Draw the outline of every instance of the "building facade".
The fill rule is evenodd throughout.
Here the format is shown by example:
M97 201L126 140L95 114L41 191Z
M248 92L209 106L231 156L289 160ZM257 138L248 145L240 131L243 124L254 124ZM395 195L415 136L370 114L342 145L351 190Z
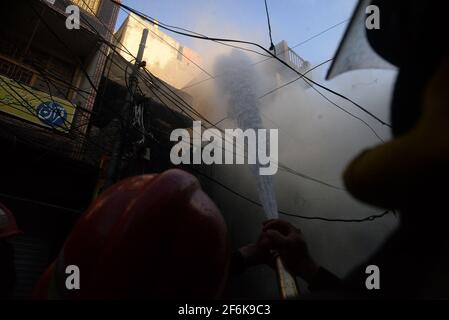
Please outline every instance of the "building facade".
M119 28L114 39L120 49L121 54L127 61L132 61L137 54L143 30L148 28L149 34L143 59L146 63L147 69L155 76L177 89L182 89L193 80L202 72L199 66L202 64L200 55L193 50L183 45L159 29L158 25L147 21L132 13L131 13ZM128 49L131 54L127 53Z
M107 0L14 0L0 2L0 142L2 159L0 167L0 201L11 210L24 234L12 239L16 257L17 280L14 295L18 298L29 298L35 281L50 261L54 259L71 228L91 200L98 173L97 167L87 164L86 153L87 134L92 116L92 111L105 62L108 48L103 40L111 41L119 7ZM66 22L70 14L65 11L69 5L77 5L80 9L80 29L67 29Z
M112 2L99 0L56 0L53 4L49 1L31 0L18 0L1 2L0 61L0 120L5 131L9 130L8 136L15 135L23 140L33 140L41 147L45 147L82 160L83 144L102 71L105 63L107 48L102 39L112 40L112 33L108 30L113 30L117 19L118 9ZM66 7L74 4L80 7L80 29L67 29L66 21L70 13L66 13Z

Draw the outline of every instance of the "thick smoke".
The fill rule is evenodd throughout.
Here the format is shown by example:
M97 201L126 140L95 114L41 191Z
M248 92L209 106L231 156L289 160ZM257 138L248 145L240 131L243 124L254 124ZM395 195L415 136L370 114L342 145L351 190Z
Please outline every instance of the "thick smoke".
M195 97L198 110L212 120L226 119L218 124L222 128L248 127L248 120L253 127L279 128L279 162L297 171L335 185L342 186L341 174L349 161L361 151L380 142L366 125L327 102L311 88L306 89L298 83L279 90L255 103L253 98L261 96L276 86L271 73L273 61L267 62L265 67L251 66L253 59L248 59L246 67L242 67L241 62L224 68L241 71L241 75L230 72L228 77L223 77L238 94L223 94L223 84L218 78L198 86L192 93ZM285 219L300 227L307 238L311 252L317 261L342 277L369 256L394 229L398 221L393 215L373 222L357 223L333 223L297 219L280 215ZM274 193L280 210L294 214L332 218L359 218L378 213L383 209L369 207L355 200L344 191L332 189L280 170L274 177ZM390 71L358 71L344 75L331 82L324 82L325 68L311 74L314 79L354 99L383 119L388 119L388 108L395 74ZM230 193L218 186L211 185L208 190L222 211L227 221L234 249L256 240L261 230L261 224L265 217L264 210ZM264 266L249 271L234 281L233 292L236 297L253 297L268 298L277 296L277 286L273 271ZM261 187L254 180L254 176L247 166L238 165L214 166L209 174L244 195L258 201ZM389 131L343 100L323 92L329 98L340 106L366 121L386 140L389 136ZM232 61L230 53L217 55L217 66L220 60ZM245 81L252 82L249 88L244 85ZM282 79L281 84L292 79ZM249 112L256 107L259 112Z
M362 151L381 142L365 124L329 103L312 88L306 88L300 80L254 102L254 96L260 97L271 90L295 78L294 73L281 77L276 74L284 74L281 66L273 59L254 65L265 58L249 53L237 63L230 62L231 51L216 44L207 43L207 48L195 47L203 57L210 58L205 64L216 77L188 89L195 99L195 108L222 129L246 127L239 119L244 108L258 108L258 113L249 113L256 116L257 126L279 129L279 162L299 172L343 188L342 173L349 161ZM393 214L372 222L358 223L334 223L306 220L280 215L301 229L308 241L311 253L319 263L340 276L344 276L373 253L398 224L397 218ZM284 171L280 169L273 178L274 192L279 210L293 214L331 218L360 218L379 213L384 210L367 206L357 201L345 191L333 189ZM325 65L307 75L318 82L355 100L382 119L389 120L389 104L396 73L390 71L354 71L327 82L323 79L329 65ZM232 243L234 248L256 241L266 216L262 209L212 183L206 189L222 211L228 225ZM232 294L238 298L277 298L278 291L274 273L269 267L259 267L250 270L233 281ZM259 200L260 189L248 165L217 165L210 168L208 174L250 199ZM378 123L349 103L327 92L317 88L323 94L339 106L367 122L383 139L389 139L389 129ZM223 93L223 85L220 81L220 73L214 69L240 70L241 74L237 73L222 81L229 81L239 94ZM314 61L314 57L303 57L311 62L311 67L323 61ZM251 89L243 88L244 81L249 81ZM230 65L218 67L224 59Z

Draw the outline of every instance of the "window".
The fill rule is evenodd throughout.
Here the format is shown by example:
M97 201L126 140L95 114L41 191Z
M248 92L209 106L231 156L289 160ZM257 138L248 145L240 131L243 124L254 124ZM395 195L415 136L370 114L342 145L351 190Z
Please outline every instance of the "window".
M26 85L30 85L33 77L33 72L21 67L6 60L0 58L0 75L3 75L14 80L18 82L20 82Z
M71 1L82 9L91 14L97 15L100 5L101 0L73 0Z
M49 93L50 95L64 99L69 99L71 78L72 78L73 74L72 70L67 68L70 66L64 66L65 70L62 65L57 69L53 67L56 64L48 62L45 71L44 77L28 67L23 66L18 63L15 63L11 60L6 60L0 56L0 75L5 76L18 82L43 92Z

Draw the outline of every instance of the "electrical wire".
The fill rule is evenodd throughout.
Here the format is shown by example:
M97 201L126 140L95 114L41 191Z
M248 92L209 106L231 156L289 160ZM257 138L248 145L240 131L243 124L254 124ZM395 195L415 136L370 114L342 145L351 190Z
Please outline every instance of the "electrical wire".
M342 110L346 113L365 124L379 139L380 141L384 141L382 139L372 127L362 119L354 115L348 111L334 103L333 101L324 96L325 99ZM220 128L219 128L213 123L198 113L191 107L182 99L184 104L198 116L204 120L211 125L215 127L220 130L222 129ZM303 78L305 74L301 74L300 78ZM314 88L320 95L322 94L319 91ZM331 27L327 29L330 29L334 27L334 26ZM195 33L199 36L201 34ZM314 68L312 68L312 69L308 71L312 71ZM128 51L129 52L130 51L126 49L126 51ZM316 69L319 65L315 67ZM178 98L180 97L176 94ZM327 31L323 31L323 33L325 32ZM131 56L134 56L131 54L130 52ZM113 0L110 1L114 2ZM166 24L161 23L164 25Z
M262 46L256 43L250 41L234 39L220 38L210 37L203 35L199 35L192 33L183 32L172 29L160 24L161 27L169 31L185 36L204 40L213 41L228 42L244 44L251 45L259 48L265 52L278 61L286 67L294 72L300 76L303 76L305 82L306 80L318 87L331 93L336 96L345 100L349 102L380 123L385 126L392 127L390 125L359 104L344 95L337 92L313 80L306 77L300 72ZM114 0L110 0L110 1L143 18L154 24L157 22L147 17L142 13L130 7L120 3Z
M346 19L336 24L305 40L291 47L291 49L297 48L298 47L314 39L331 30L349 21L351 19ZM183 89L187 89L195 86L210 80L211 80L215 79L223 75L219 74L209 78L204 79L184 87ZM267 58L253 63L252 62L251 66L255 66L267 61L272 60L271 56ZM285 52L285 49L284 51L278 52L277 55L279 55Z
M282 170L294 175L298 176L304 179L312 181L320 184L324 186L332 188L338 190L344 190L343 188L327 183L315 178L309 176L298 172L284 165L280 164L277 166ZM145 72L149 75L150 75L149 71L145 69ZM164 85L170 90L172 90L162 82L160 82ZM181 98L184 103L188 105L185 101ZM175 95L179 98L180 98L176 93ZM160 98L161 103L165 103L161 100ZM220 127L218 129L222 131ZM172 102L173 104L173 100L171 100ZM168 105L167 108L169 108Z
M319 217L310 217L295 215L289 214L285 212L280 212L281 214L293 216L300 218L307 219L314 219L326 221L347 222L356 222L371 221L375 219L379 218L387 214L388 212L388 211L380 215L376 215L370 216L366 218L360 219L330 219ZM186 103L183 99L178 96L176 97L179 98L183 101L182 102ZM170 110L172 109L167 106L165 107L169 108ZM220 182L216 181L214 182L218 183ZM225 186L222 183L221 186ZM233 190L229 188L229 191ZM145 71L148 73L147 69ZM162 99L159 100L162 102ZM328 184L325 185L329 186ZM291 169L288 170L291 171Z
M272 36L272 32L270 19L269 8L268 10L267 0L264 0L265 7L267 19L269 35L270 43L270 50L274 52L275 56L276 54L276 48L273 42Z
M258 55L266 57L270 57L270 56L254 50L247 48L227 43L214 40L210 40L219 44L230 47L249 52L254 53ZM159 21L155 22L151 22L154 24L164 26L170 28L176 29L178 30L187 32L201 36L203 36L203 34L193 31L181 27L173 26ZM156 19L150 16L143 13L140 13L153 21L156 21ZM122 11L127 12L124 8L120 7Z
M366 122L366 121L350 112L342 107L331 100L321 92L318 89L314 88L317 93L330 103L350 116L354 118L364 124L382 143L385 142L371 125ZM264 94L257 99L262 99L267 96L303 78L303 76L300 76ZM305 72L304 75L325 64L333 60L334 59L329 59L319 64ZM307 80L305 80L306 82L307 84Z
M340 187L331 184L320 180L305 174L299 172L292 169L287 166L282 164L283 163L276 163L278 166L278 168L293 175L297 176L302 178L322 185L336 190L343 191L344 191L344 189ZM215 126L215 125L213 126L222 132L224 131L220 128ZM161 103L165 104L168 109L169 107L160 99ZM237 153L233 150L234 155ZM228 151L224 149L222 149L226 152ZM221 139L223 138L219 137L217 137Z
M363 218L355 219L332 218L328 218L317 216L307 216L296 214L291 213L284 211L280 210L277 212L281 215L288 216L300 219L309 220L317 220L327 222L353 223L371 222L375 220L379 219L394 211L390 210L387 210L380 214L372 215ZM261 203L250 198L237 191L214 178L197 169L193 167L189 167L189 171L190 170L203 177L224 189L231 193L248 202L259 207L263 207ZM165 146L159 143L162 148L166 148Z
M54 36L57 41L63 45L72 56L74 58L77 60L81 70L94 91L98 93L98 89L96 87L96 86L90 77L84 66L84 64L80 57L73 53L73 51L56 33L48 24L44 18L42 16L30 2L28 2L29 6L35 13L39 18L49 32Z
M191 112L195 115L204 120L213 127L214 127L223 132L223 130L217 126L198 112L192 107L181 97L162 81L157 81L170 92L174 97L169 98L166 92L162 90L160 86L155 87L160 91L162 91L164 96L177 107L181 110L185 112L183 106L187 108ZM315 182L327 187L330 187L337 190L344 190L343 188L339 187L309 176L305 174L300 173L282 164L278 164L278 167L282 170L302 178L308 180ZM155 83L155 78L147 69L143 69L146 74L152 78L152 82ZM161 103L165 104L169 108L162 99L158 98ZM188 116L193 120L195 120L192 116ZM233 150L234 155L237 153ZM203 127L207 128L202 124ZM219 137L221 139L223 138Z
M343 24L348 22L351 19L346 19L342 21L341 21L338 23L333 25L318 33L291 47L290 48L290 49L294 49L305 44L314 39ZM264 59L262 60L254 63L253 65L257 65L264 62L268 61L272 59L272 57L268 57L270 58ZM278 53L276 54L279 55L283 53L287 51L285 50Z
M330 219L319 217L309 217L289 214L284 212L280 212L281 214L294 216L299 218L308 219L315 219L327 221L349 222L356 222L371 221L386 214L387 212L381 215L374 216L374 215L369 217L357 220L349 219ZM254 44L253 43L236 40L226 39L219 39L216 41L231 41L250 44ZM248 198L246 199L251 202L260 206L262 205ZM192 108L194 112L198 115L202 116L202 115ZM229 188L228 190L233 192L234 193L238 194L238 193ZM184 103L186 103L181 97L177 96L177 98L181 99ZM119 5L122 5L112 0L111 1ZM225 185L221 184L219 184L223 187ZM206 39L211 40L211 37ZM220 183L216 181L214 181L218 184ZM241 195L239 196L246 197L242 195ZM304 76L300 74L303 78ZM289 171L292 169L288 169ZM328 184L325 185L329 186Z
M37 117L35 110L29 103L29 102L20 95L9 83L4 80L0 78L2 84L0 82L0 86L6 93L10 90L14 93L13 97L18 103L20 105L25 108L24 111L28 112L31 116ZM68 133L69 128L67 124L69 124L67 120L62 117L64 125L52 124L52 129L58 128L62 129ZM20 83L15 81L16 84L39 100L43 103L45 102L39 97L37 96L33 92L29 90ZM96 146L104 150L104 147L98 144ZM83 139L85 139L84 135L80 132ZM5 88L3 85L4 84L8 89ZM22 101L18 100L18 96ZM76 129L71 130L76 132ZM55 131L59 134L61 132Z
M84 66L82 61L77 55L72 52L73 50L58 36L46 22L41 15L30 2L29 5L38 17L43 23L48 31L54 36L56 40L62 44L66 49L78 62L79 67L94 91L98 94L98 89L89 75ZM95 31L100 39L108 45L112 46L107 39L105 39L91 23L84 18L85 22ZM80 132L80 137L85 140L89 143L94 143L90 141L84 132ZM103 24L106 30L109 30L109 28ZM98 146L103 149L105 149L100 145ZM110 152L107 150L108 154ZM80 17L83 19L83 16ZM101 48L100 51L101 53Z
M213 77L213 75L206 70L193 60L187 56L179 49L178 49L175 47L162 37L152 30L150 29L148 29L153 35L157 37L162 41L168 46L173 49L193 64L200 70L210 77ZM140 21L133 16L131 15L129 16L133 18L133 19L146 28L146 26Z
M61 206L48 203L25 198L17 196L10 195L2 193L0 193L0 197L6 198L18 201L25 202L42 206L46 207L65 211L79 214L83 212L82 210L78 210Z
M258 99L262 99L267 96L289 85L303 78L305 76L300 76L288 82L269 91L258 97ZM305 75L318 68L332 61L333 61L333 59L329 59L325 61L321 63L320 63L306 71L303 75Z
M343 222L354 223L359 222L372 221L382 217L389 213L389 209L381 214L368 216L369 217L358 219L332 219L321 217L311 217L288 213L283 211L279 211L279 213L286 216L290 216L303 219L312 220L318 220L330 222ZM261 204L245 196L226 186L217 180L210 177L199 171L194 170L199 174L211 180L222 187L244 199L256 205L261 206ZM305 178L332 188L335 188L335 186L325 183L321 181L299 173L295 172L288 168L288 172L292 172ZM161 98L153 91L153 92L159 99L161 103L165 104ZM171 108L166 105L167 109L171 109ZM343 190L342 188L338 188L339 190ZM146 70L147 74L149 72ZM286 169L285 167L282 168Z

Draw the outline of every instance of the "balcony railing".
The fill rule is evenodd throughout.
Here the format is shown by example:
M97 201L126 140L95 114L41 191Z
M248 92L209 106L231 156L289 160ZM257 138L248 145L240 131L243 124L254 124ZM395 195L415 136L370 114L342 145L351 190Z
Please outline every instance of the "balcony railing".
M276 55L291 66L297 70L297 71L302 72L306 71L309 67L309 63L297 54L294 50L289 47L286 41L282 41L276 45Z
M296 68L300 70L304 70L308 68L309 63L302 58L295 52L290 48L288 48L288 62Z

